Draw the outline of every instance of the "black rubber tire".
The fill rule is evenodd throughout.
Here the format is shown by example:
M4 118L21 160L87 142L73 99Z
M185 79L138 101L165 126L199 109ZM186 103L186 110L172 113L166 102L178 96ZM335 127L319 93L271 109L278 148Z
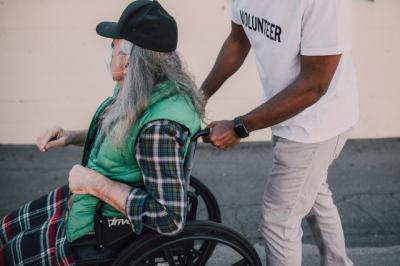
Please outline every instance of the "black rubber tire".
M203 184L200 180L193 176L191 176L190 179L190 186L192 190L193 188L194 193L203 200L206 206L208 219L210 221L221 223L221 215L219 206L215 197L211 191L209 190L207 186Z
M243 236L229 228L218 223L207 221L194 221L188 223L182 232L175 236L164 236L154 233L145 234L129 247L122 252L120 254L113 264L116 266L139 265L149 265L141 263L144 260L153 258L155 253L156 254L169 249L175 245L183 245L182 242L194 240L203 240L212 242L215 244L223 244L230 247L243 257L236 265L260 266L262 265L257 253L252 246ZM213 250L203 250L200 257L190 265L199 266L206 265L207 261L212 254Z

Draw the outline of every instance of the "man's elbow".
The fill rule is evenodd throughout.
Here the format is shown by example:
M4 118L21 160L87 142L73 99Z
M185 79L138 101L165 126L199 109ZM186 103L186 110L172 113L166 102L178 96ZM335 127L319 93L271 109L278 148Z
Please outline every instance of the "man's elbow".
M326 93L327 92L329 87L329 83L324 83L320 82L322 83L317 83L312 85L308 87L308 101L310 106L314 104L320 100Z

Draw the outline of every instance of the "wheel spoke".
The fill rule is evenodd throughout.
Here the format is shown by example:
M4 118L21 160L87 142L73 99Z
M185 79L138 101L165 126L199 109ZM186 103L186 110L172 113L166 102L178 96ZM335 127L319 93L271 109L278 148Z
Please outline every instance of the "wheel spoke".
M198 262L203 254L201 251L193 247L193 248L187 250L186 254L182 255L183 259L183 264L181 265L191 266L198 265Z
M211 241L203 241L200 246L199 249L193 248L192 250L194 257L193 261L196 263L194 265L200 266L205 265L211 254L206 252L210 244L211 245L212 245Z
M175 266L175 262L173 257L173 253L172 255L170 248L167 247L163 249L163 252L165 257L168 262L169 266Z
M199 258L200 258L200 257L202 254L202 252L194 248L192 249L191 250L191 256L193 257L193 261Z
M156 266L155 259L156 258L152 258L152 260L151 258L148 264L150 266Z
M142 262L138 265L136 265L137 266L156 266L155 259L156 258L150 258ZM132 264L129 265L135 266L135 265Z

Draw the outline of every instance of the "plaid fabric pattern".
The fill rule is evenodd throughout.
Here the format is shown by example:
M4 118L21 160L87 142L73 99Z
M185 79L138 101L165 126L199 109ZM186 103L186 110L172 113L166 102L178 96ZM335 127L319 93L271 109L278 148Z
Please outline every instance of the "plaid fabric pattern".
M74 261L67 243L65 233L65 226L63 214L66 207L69 190L68 186L64 186L56 189L49 194L27 204L5 216L0 223L0 265L16 265L20 266L33 265L74 265Z
M143 174L145 189L137 188L133 188L130 192L126 202L126 214L131 223L135 233L140 234L145 226L157 231L162 234L168 235L180 232L183 228L186 217L187 203L187 197L183 167L184 159L184 148L189 136L188 130L179 124L168 120L159 120L149 123L144 127L136 143L136 157Z

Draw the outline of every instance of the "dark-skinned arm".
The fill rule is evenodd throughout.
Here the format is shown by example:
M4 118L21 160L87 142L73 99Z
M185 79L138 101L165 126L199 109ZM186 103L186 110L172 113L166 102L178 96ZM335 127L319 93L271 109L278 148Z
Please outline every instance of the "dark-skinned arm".
M294 116L315 103L325 94L328 89L337 67L340 61L341 55L332 55L328 56L301 56L301 71L298 77L294 82L263 104L248 113L241 118L248 131L252 131L269 127L284 121ZM233 122L228 120L210 123L209 127L213 128L212 134L208 140L220 149L229 149L240 141L233 129Z
M266 128L284 121L294 116L315 103L326 93L340 61L341 55L333 55L329 56L301 56L301 72L298 78L290 85L263 104L242 117L244 123L249 131Z
M213 68L206 79L202 84L201 89L204 93L207 100L219 89L226 80L238 70L243 63L250 49L250 44L248 39L243 29L240 25L231 22L231 31L229 35L225 41L220 51Z

